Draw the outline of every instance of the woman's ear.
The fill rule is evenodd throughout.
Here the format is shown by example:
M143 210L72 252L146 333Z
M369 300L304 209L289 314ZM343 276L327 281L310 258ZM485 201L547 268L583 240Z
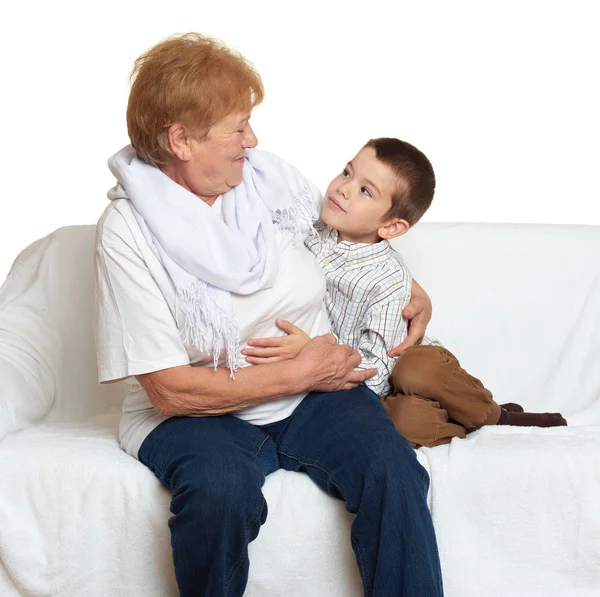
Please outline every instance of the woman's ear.
M410 229L410 225L406 220L402 219L393 219L388 222L383 226L378 229L378 236L382 239L386 240L394 238L402 235L406 233Z
M192 149L191 144L192 140L185 126L179 123L175 123L169 127L167 132L170 149L177 158L182 161L189 161L192 156Z

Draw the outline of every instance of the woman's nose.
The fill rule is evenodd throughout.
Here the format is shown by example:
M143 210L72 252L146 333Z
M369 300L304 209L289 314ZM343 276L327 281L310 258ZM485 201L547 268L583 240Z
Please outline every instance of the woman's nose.
M246 130L244 136L244 148L253 148L257 146L258 140L250 124L247 124Z

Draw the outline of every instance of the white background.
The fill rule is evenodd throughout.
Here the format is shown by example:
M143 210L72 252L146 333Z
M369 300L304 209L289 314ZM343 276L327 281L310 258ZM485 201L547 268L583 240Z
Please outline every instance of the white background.
M198 30L221 38L253 62L263 77L267 97L252 119L262 148L274 151L294 163L323 188L370 136L396 136L419 146L432 160L438 179L437 194L426 221L456 221L577 223L600 225L598 175L600 159L600 23L597 0L541 1L343 1L153 1L111 0L93 3L56 1L4 3L0 17L1 131L0 281L4 279L16 254L32 241L65 224L95 223L107 203L105 192L112 184L105 160L127 142L125 119L129 71L136 56L169 34Z

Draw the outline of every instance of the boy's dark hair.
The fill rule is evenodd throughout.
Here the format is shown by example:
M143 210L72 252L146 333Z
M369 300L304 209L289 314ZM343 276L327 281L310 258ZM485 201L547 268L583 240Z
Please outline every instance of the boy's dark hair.
M396 174L398 182L397 190L392 197L392 206L382 219L398 218L406 220L411 226L418 222L430 206L433 199L436 181L432 165L426 156L415 147L408 143L395 138L379 138L368 141L364 147L374 148L377 160L388 166Z

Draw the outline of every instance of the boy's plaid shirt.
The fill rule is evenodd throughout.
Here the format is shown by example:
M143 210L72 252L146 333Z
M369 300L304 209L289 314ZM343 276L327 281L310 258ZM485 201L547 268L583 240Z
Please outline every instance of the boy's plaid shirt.
M410 301L412 284L411 274L400 256L386 240L373 244L362 244L343 241L338 243L338 231L320 225L305 241L305 245L316 257L326 276L326 306L333 331L339 342L347 344L358 350L363 359L358 369L377 368L378 374L364 383L379 395L388 394L390 388L388 380L397 359L388 357L388 351L399 344L407 336L407 323L400 314Z

